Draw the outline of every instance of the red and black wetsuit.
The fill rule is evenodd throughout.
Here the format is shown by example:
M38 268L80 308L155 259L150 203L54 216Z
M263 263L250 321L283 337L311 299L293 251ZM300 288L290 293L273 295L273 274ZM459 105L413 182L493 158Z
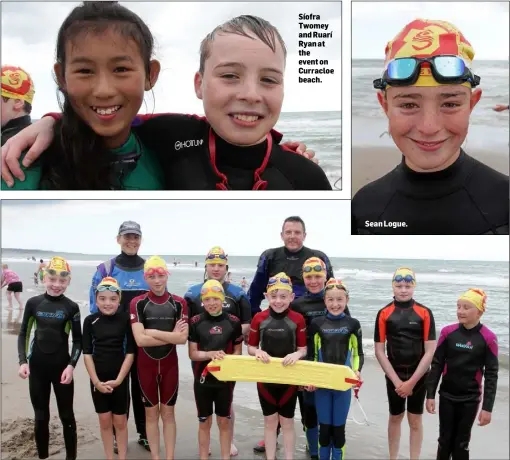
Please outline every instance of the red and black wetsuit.
M143 403L148 407L153 407L159 403L170 406L175 405L177 399L179 378L178 371L178 359L174 343L152 347L139 347L137 363L138 377L142 394ZM133 299L130 306L131 314L131 323L142 323L145 329L155 329L167 332L172 332L178 320L183 319L188 321L188 312L187 305L184 299L166 292L162 296L158 296L151 291Z
M306 347L307 343L306 336L306 325L303 316L287 308L283 313L276 313L270 307L264 311L257 313L252 320L249 338L249 346L258 347L272 357L284 358L288 354L295 352L297 348ZM281 384L258 383L257 386L260 402L264 416L269 416L275 413L287 418L294 418L297 395L297 386Z
M208 312L204 312L191 318L190 323L189 342L197 343L197 349L203 351L217 351L222 350L227 354L233 354L235 345L242 344L243 338L240 320L236 316L223 312L218 316L211 316ZM205 380L201 384L200 380L205 368L211 360L206 361L193 361L194 383L194 390L198 416L200 422L204 422L207 418L213 414L213 404L215 415L222 417L230 417L231 407L235 382L227 382L219 381L210 372L205 376Z
M476 326L468 330L462 324L455 324L447 326L442 329L432 363L431 370L427 380L427 399L434 399L439 380L441 379L439 409L440 432L437 460L449 459L452 455L455 460L469 460L469 445L472 426L475 420L481 399L483 411L492 412L496 394L498 374L498 346L496 334L480 323ZM484 384L482 392L482 377L484 377Z
M411 378L425 353L424 342L436 340L435 323L434 318L430 309L412 299L406 302L400 302L396 300L387 305L378 312L375 324L374 339L376 343L386 343L386 350L388 358L398 376L403 382ZM425 396L425 379L427 375L426 373L414 387L412 395L407 398L407 411L414 414L422 414ZM390 414L398 415L404 412L406 407L406 400L397 395L392 381L386 376L388 398Z

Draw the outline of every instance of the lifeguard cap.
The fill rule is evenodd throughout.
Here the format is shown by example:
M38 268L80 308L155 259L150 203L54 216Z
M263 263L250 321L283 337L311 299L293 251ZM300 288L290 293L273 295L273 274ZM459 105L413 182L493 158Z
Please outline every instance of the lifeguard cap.
M20 99L30 104L32 104L35 92L34 84L29 74L20 67L5 65L7 66L2 66L1 73L1 96L12 99Z

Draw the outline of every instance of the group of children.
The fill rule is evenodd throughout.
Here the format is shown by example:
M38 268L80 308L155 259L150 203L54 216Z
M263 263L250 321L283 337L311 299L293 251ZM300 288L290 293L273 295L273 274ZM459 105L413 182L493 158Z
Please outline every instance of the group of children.
M176 345L188 343L194 376L194 391L199 423L199 458L206 459L210 454L210 431L214 412L219 428L222 459L230 459L233 424L231 418L235 382L219 381L205 369L210 360L222 360L227 354L242 354L243 332L242 319L225 309L225 289L220 281L211 278L201 285L199 298L202 309L188 318L188 301L167 291L168 269L163 258L154 255L145 262L144 277L151 290L131 300L129 313L119 311L121 290L117 281L108 275L94 288L98 311L85 318L82 335L78 305L63 295L71 279L71 269L64 259L55 256L45 268L44 282L47 292L28 300L18 342L21 378L29 378L31 399L35 410L35 437L40 458L48 458L50 385L53 385L64 430L67 459L75 459L77 452L76 426L73 410L73 371L83 348L85 364L90 377L92 399L98 416L106 458L113 458L115 436L120 459L127 457L128 373L138 346L136 363L147 419L147 433L152 459L159 459L159 417L162 421L167 458L174 458L176 431L174 408L178 396L179 376ZM351 316L348 308L349 292L342 281L334 278L327 280L326 267L321 258L313 257L305 261L302 270L307 294L295 300L290 278L283 272L270 277L265 294L270 307L252 317L247 340L248 354L266 364L274 357L283 359L283 366L291 366L301 359L351 366L360 381L364 360L360 322ZM474 393L470 379L463 387L453 382L469 366L477 376L485 371L491 373L483 404L484 425L490 421L497 377L497 344L495 335L479 322L487 303L484 291L470 289L458 301L459 324L445 327L442 331L427 384L428 391L427 410L435 412L434 395L442 372L443 376L440 403L440 434L438 458L448 458L453 451L460 458L466 458L471 427L477 412L478 400L473 401L463 393ZM296 404L299 399L311 459L345 459L345 428L352 390L340 391L280 384L257 383L257 390L264 418L264 437L267 459L276 459L277 429L282 426L285 458L292 459L295 447L294 417ZM415 274L407 269L398 269L392 280L394 294L415 283ZM467 332L471 337L468 348L476 352L453 359L448 347L459 347L453 336ZM205 262L226 262L226 257L220 247L208 255ZM27 354L30 329L34 322L37 327L29 359ZM72 329L73 345L71 356L68 350L68 331ZM402 271L413 275L401 276Z

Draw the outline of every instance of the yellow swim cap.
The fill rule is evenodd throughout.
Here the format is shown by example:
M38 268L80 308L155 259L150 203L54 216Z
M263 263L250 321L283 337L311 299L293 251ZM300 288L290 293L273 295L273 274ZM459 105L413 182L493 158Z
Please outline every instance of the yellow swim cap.
M403 282L409 283L413 285L416 285L416 276L414 272L410 268L404 267L399 267L395 272L393 276L392 283L400 282L405 281Z
M157 269L161 269L159 271L163 271L168 274L168 271L166 263L160 256L152 256L145 262L144 267L144 273L146 273L150 271L158 271Z
M1 96L12 99L19 99L32 104L35 91L34 88L34 84L29 74L20 67L10 66L6 65L1 67Z
M216 247L211 248L207 255L205 260L205 264L222 264L224 265L228 264L228 258L224 250L220 247L218 246L214 246Z
M386 45L385 52L385 70L392 59L408 57L423 58L444 55L452 55L461 57L468 68L472 69L472 63L475 53L471 45L457 28L449 22L437 20L416 19L405 26L399 34ZM420 75L414 86L428 87L445 85L443 83L439 83L433 78L429 63L422 63L420 70ZM465 82L461 85L471 88L470 82Z
M51 275L57 275L65 277L70 275L71 271L70 266L64 258L56 256L49 260L48 265L44 268L45 272Z
M486 309L486 305L487 297L486 293L481 289L475 288L471 288L460 296L458 300L464 300L469 302L473 304L477 309L483 313Z
M290 292L293 292L291 279L284 272L280 272L274 276L269 279L268 282L266 292L269 293L276 290L286 290Z
M345 284L342 280L334 278L330 278L327 282L325 286L325 292L328 290L335 288L337 289L344 290L347 295L349 295L349 292Z
M303 272L303 277L307 277L315 275L319 275L325 277L327 276L326 271L326 266L324 262L320 258L316 257L311 257L305 261L302 268Z
M223 302L225 298L224 290L220 282L216 280L207 280L203 285L201 289L201 299L212 298L218 298Z
M96 290L96 292L103 292L107 290L118 293L120 299L121 295L121 291L120 286L116 279L112 277L106 277L101 280L101 282L97 285Z

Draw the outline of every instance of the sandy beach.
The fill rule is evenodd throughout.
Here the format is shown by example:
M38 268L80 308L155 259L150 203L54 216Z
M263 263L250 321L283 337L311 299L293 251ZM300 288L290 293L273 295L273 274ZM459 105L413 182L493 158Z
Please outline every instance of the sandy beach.
M2 435L1 458L7 460L37 458L33 436L33 410L29 398L28 383L17 376L17 366L16 335L4 331L2 339ZM386 424L387 420L387 401L383 374L375 360L367 359L362 374L365 382L360 392L360 399L370 422L370 426L358 425L349 420L347 426L347 456L353 459L376 459L387 458ZM474 426L471 447L471 459L509 459L508 430L509 423L508 404L508 374L501 374L496 405L491 424L483 428ZM89 389L88 377L81 357L75 372L75 391L74 406L78 429L78 458L83 459L99 459L104 457L98 426L97 416L94 412ZM179 347L179 353L181 378L178 402L176 406L177 430L176 459L194 459L198 456L196 411L193 396L191 370L188 361L186 347ZM264 458L252 452L253 444L263 437L263 422L254 383L239 383L235 392L236 430L235 440L239 451L239 459ZM422 458L434 459L437 445L438 423L437 416L424 414L424 435ZM53 395L51 405L51 459L65 459L65 453L59 419ZM137 436L132 418L130 417L128 459L150 459L150 454L136 444ZM299 460L308 458L305 449L305 439L296 418L297 445L295 458ZM409 458L408 426L403 425L400 458ZM219 447L217 429L213 424L212 437L212 458L219 458ZM363 419L354 400L349 418L353 415L359 422ZM278 458L283 458L283 448L278 450ZM300 414L297 408L296 417Z
M400 163L402 156L399 150L395 147L364 147L352 147L352 196L363 186L381 177L392 170L394 167ZM507 175L509 174L509 164L508 149L506 152L496 151L486 151L478 149L468 149L467 147L466 152L473 157L494 169Z

